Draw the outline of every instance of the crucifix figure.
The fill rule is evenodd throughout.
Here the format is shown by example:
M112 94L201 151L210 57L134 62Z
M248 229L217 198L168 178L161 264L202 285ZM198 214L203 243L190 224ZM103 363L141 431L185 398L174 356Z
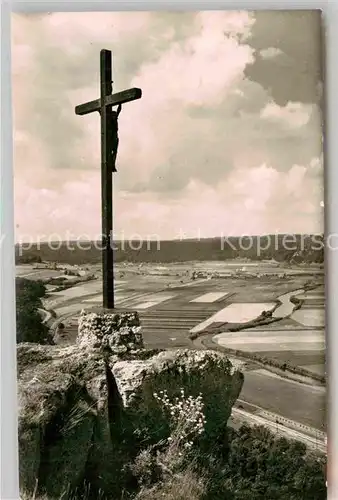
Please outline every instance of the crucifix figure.
M122 104L119 104L117 111L112 111L112 125L111 129L112 135L111 143L112 147L112 171L116 173L116 160L118 147L119 143L118 130L118 118L122 108Z
M102 235L103 307L107 309L114 309L115 305L114 297L113 242L113 196L112 173L116 171L116 159L119 142L118 133L118 118L122 108L122 104L141 98L143 92L138 88L132 88L112 95L112 55L111 51L103 49L100 53L100 99L88 102L75 107L75 113L78 115L83 115L95 112L99 112L101 121L101 177ZM113 106L118 106L117 111L113 111Z

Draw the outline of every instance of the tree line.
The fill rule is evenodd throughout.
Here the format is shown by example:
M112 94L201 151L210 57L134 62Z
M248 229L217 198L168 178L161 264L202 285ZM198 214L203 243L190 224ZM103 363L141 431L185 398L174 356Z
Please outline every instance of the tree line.
M20 278L16 278L16 335L17 343L30 342L44 344L51 344L52 342L49 333L49 329L43 322L39 309L43 309L42 298L45 295L46 291L45 285L40 281L35 281L18 277Z
M119 241L114 241L115 257L116 262L145 262L163 263L182 262L196 260L204 261L209 260L221 261L234 259L265 260L273 259L279 262L302 263L324 263L324 239L322 235L276 235L218 238L171 240L164 240L152 241L148 239ZM72 264L99 263L101 259L101 246L99 242L86 242L82 245L76 242L61 242L56 245L41 242L37 245L31 245L26 248L16 245L16 263L20 264L45 261L55 261Z

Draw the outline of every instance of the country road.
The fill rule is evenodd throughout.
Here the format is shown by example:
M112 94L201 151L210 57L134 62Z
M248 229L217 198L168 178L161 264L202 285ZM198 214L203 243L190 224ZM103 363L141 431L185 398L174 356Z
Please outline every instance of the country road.
M40 308L38 311L42 318L42 323L44 324L48 324L50 321L52 317L52 315L49 311Z

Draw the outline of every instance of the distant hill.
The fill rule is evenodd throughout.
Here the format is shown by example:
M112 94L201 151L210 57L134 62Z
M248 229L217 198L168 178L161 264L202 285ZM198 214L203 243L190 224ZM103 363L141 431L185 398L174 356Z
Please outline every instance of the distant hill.
M121 241L115 242L115 262L127 261L131 262L160 263L194 261L219 261L240 258L238 259L260 260L273 259L280 262L301 263L322 263L324 259L324 238L322 234L304 235L286 235L281 234L247 237L216 238L157 241ZM99 263L101 259L100 244L93 242L84 242L75 241L71 242L39 243L28 247L16 245L15 250L16 263L19 264L46 261L81 265Z

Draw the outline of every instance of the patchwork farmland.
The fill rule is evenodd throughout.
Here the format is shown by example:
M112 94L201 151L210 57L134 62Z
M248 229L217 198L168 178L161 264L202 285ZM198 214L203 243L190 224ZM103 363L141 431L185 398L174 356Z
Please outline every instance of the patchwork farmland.
M305 367L309 370L321 374L325 374L325 332L324 289L323 285L318 285L315 289L308 291L304 294L298 294L297 298L303 301L301 308L295 311L286 319L261 327L250 328L240 332L227 332L216 336L215 341L222 345L256 354L263 353L265 357L275 358L292 364Z
M305 368L314 373L321 374L325 373L324 293L322 269L316 268L293 268L281 269L274 264L249 265L238 262L224 263L190 263L161 266L148 265L134 266L117 265L116 270L115 297L117 310L135 310L139 313L144 341L147 347L166 349L182 347L204 347L200 342L191 339L191 333L201 334L218 326L218 334L208 334L208 346L217 349L223 346L274 359ZM267 369L254 363L247 363L243 367L246 376L241 396L247 403L319 430L325 430L326 413L325 388L317 384L302 383L276 375ZM56 317L54 325L57 344L70 345L76 340L78 315L82 309L100 307L102 303L100 271L95 269L97 279L55 292L51 289L45 300L45 308L54 310ZM247 322L255 320L264 311L269 312L276 321L269 324L245 328ZM229 326L234 324L244 327L241 331L229 331ZM290 299L295 295L301 307L294 311L295 305ZM25 274L34 280L34 271ZM24 274L24 266L20 266L20 275ZM64 328L55 328L62 321ZM191 278L193 270L195 277Z

